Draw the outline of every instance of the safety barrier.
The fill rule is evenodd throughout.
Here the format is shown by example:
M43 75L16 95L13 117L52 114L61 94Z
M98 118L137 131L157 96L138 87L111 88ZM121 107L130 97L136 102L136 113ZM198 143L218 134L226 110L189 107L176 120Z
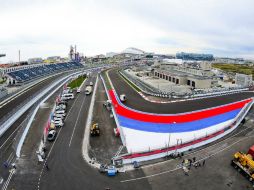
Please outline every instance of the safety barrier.
M115 108L112 108L112 112L116 123L117 128L119 128L120 132L120 136L123 144L125 147L126 142L125 138L123 134L122 129L120 125L114 109ZM103 83L107 96L108 100L111 100L111 98L108 92L108 90L106 86L105 82L102 76L100 74L100 77ZM108 78L110 84L113 89L113 85L110 79L107 74L106 72L106 75Z
M53 84L51 89L48 88L47 92L49 91L53 88L58 85L58 87L56 88L42 100L43 101L38 102L38 104L35 109L32 113L29 118L30 118L22 133L22 137L21 135L20 140L16 141L18 142L16 150L16 156L19 157L20 157L22 147L29 130L31 126L33 120L39 108L40 104L44 102L51 96L64 84L72 77L76 75L81 74L83 72L88 72L94 69L95 68L90 68L88 69L73 73L65 77L59 81L58 82L58 83L53 86ZM96 67L95 69L98 69L102 68L100 67ZM44 97L46 94L45 92ZM40 99L41 98L37 99L40 100Z
M138 161L138 162L142 161L146 161L160 158L168 156L172 154L175 154L191 150L198 147L203 146L219 139L225 136L235 130L244 118L254 103L254 98L252 98L252 101L248 104L244 106L244 107L233 122L228 126L222 130L218 131L215 133L208 136L205 136L195 140L194 141L186 142L183 144L178 144L178 145L162 149L145 152L130 154L119 155L119 156L113 158L116 163L129 164L135 162L133 161Z
M196 98L201 97L216 96L220 96L230 94L238 93L243 91L247 91L250 89L248 88L239 88L228 90L226 89L218 91L215 90L211 92L203 93L199 93L195 92L191 93L177 94L176 92L166 93L168 92L163 92L148 84L138 78L134 78L133 76L129 74L125 71L119 71L119 73L127 78L127 80L137 87L144 93L155 97L166 98L172 98L176 99L183 98Z

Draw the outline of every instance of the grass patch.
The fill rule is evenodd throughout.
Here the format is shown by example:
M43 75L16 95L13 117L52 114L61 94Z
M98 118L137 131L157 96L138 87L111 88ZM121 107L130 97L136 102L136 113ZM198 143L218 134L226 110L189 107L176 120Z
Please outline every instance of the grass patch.
M76 89L74 88L80 87L80 86L86 78L85 76L81 76L76 79L72 81L68 84L68 88L69 87L72 89Z
M245 64L229 64L221 63L217 63L212 65L215 68L217 68L227 72L238 73L249 75L253 74L252 75L254 78L254 68L249 65Z
M112 88L110 84L109 79L106 73L108 70L106 70L101 73L101 74L104 80L106 86L108 90L111 90Z
M134 84L122 74L118 71L119 75L129 84L132 88L139 92L141 92L141 89Z

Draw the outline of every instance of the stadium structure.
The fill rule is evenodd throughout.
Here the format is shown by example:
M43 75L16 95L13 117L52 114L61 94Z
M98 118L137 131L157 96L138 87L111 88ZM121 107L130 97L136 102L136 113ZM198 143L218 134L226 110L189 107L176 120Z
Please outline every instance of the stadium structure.
M176 56L177 59L189 60L204 61L210 61L214 60L214 58L212 54L204 54L190 53L180 52L182 53L177 53Z
M84 67L81 63L77 62L63 62L65 63L46 64L36 65L36 64L23 69L19 69L19 67L16 67L16 69L11 71L9 71L6 73L5 74L7 77L7 83L10 85L15 85L24 83L35 79L53 74L64 71L68 71L70 70Z

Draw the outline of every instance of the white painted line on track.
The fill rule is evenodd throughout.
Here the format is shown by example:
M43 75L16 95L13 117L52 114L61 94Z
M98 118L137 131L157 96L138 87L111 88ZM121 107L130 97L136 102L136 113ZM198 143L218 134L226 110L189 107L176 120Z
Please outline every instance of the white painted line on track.
M2 190L7 190L9 184L12 177L15 172L15 169L12 169L10 172L9 176L8 177L8 178L4 184L2 188Z
M73 104L65 118L65 121L67 119L70 114L73 107L77 100L79 96L80 95L77 95L75 101L74 100Z
M38 181L37 188L39 190L40 188L40 183L43 172L45 167L45 163L46 163L50 155L57 140L60 135L62 129L61 127L54 142L53 143L53 144L50 149L49 154L47 156L47 158L46 158L42 168L40 174ZM72 105L68 113L69 114L67 114L65 119L67 119L78 98L79 95L77 95L75 100Z
M86 98L86 94L83 100L78 114L74 127L71 137L69 144L69 148L71 146L72 140L76 127L79 120L80 114L84 104Z
M10 135L0 147L1 150L4 146L15 132L18 130L19 130L19 129L24 121L10 134Z
M200 152L203 151L208 148L214 147L220 144L226 143L226 140L230 140L234 137L247 130L248 129L250 129L250 127L247 127L243 129L229 137L222 140L211 145L207 147L205 147L202 149L194 151L190 153L185 154L185 156L184 157L192 155ZM142 166L142 168L146 168L153 167L157 165L159 165L173 161L174 160L168 160L166 161L160 162L150 165Z
M7 160L7 162L11 161L13 157L13 151L9 156Z
M134 181L145 179L161 175L175 171L180 169L183 167L176 167L176 168L162 172L154 174L141 177L135 178L133 178L125 180L119 181L122 183L124 183ZM231 144L227 146L222 149L219 150L212 154L201 159L197 160L197 162L200 161L204 160L216 155L216 154L220 154L219 153L228 149L234 145L249 138L253 138L254 136L253 134L253 136L249 136L238 140Z
M54 142L53 143L47 156L47 158L46 158L41 171L40 174L38 181L38 187L37 185L38 189L39 190L40 186L40 183L43 172L47 161L50 155L57 140L61 132L62 128L61 127Z

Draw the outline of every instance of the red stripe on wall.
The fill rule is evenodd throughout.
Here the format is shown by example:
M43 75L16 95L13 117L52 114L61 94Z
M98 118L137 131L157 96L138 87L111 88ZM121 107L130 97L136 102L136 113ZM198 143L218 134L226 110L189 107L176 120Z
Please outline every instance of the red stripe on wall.
M248 99L235 103L228 105L223 106L209 109L210 110L204 110L191 113L182 114L166 115L143 113L133 110L127 108L120 105L115 96L114 90L110 90L109 93L111 97L112 103L116 111L116 113L122 116L132 119L147 122L168 123L178 123L189 122L206 118L214 116L228 112L238 109L242 108L248 103L252 101L252 99Z

